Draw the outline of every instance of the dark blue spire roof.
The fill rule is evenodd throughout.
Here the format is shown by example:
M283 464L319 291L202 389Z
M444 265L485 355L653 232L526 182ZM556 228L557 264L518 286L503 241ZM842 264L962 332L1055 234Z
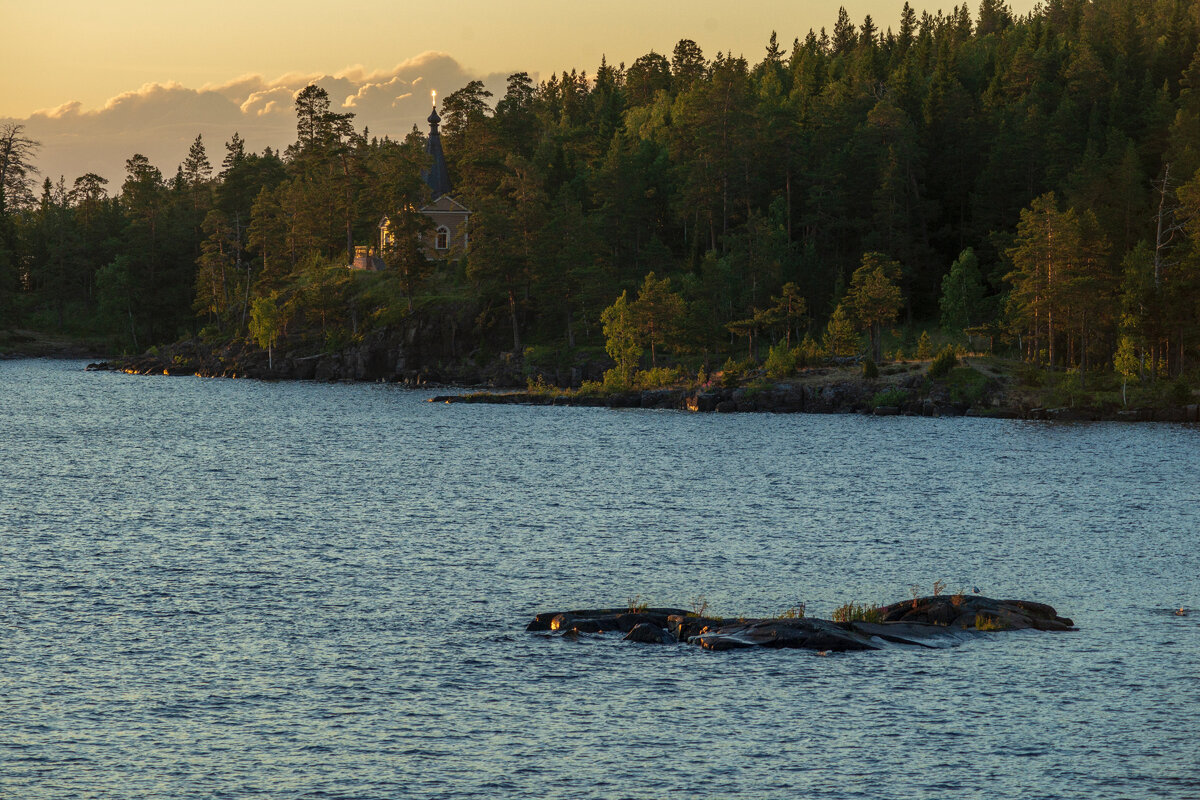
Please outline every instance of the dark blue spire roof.
M426 142L425 149L431 160L429 167L422 171L421 176L430 188L434 199L450 193L452 188L449 177L439 133L438 126L440 119L435 107L428 118L430 125L430 132Z

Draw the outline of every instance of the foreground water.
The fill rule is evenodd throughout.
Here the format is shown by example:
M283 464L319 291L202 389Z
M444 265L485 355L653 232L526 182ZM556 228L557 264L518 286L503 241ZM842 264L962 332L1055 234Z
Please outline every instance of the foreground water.
M559 798L1017 798L1200 798L1200 611L1176 617L1171 609L1199 607L1200 430L1190 426L1075 425L960 419L739 415L427 404L429 394L380 385L283 384L85 373L77 362L0 363L0 797ZM801 602L821 617L846 600L892 601L935 581L1051 603L1081 626L1078 634L998 633L950 650L818 656L796 650L728 653L525 635L529 617L545 609L625 604L631 598L686 606L701 595L715 614L773 614Z

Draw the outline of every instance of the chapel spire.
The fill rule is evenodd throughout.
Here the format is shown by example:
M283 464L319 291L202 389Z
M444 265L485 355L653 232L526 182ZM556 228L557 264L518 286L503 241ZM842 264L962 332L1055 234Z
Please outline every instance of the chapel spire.
M430 164L420 175L431 189L433 200L450 193L452 189L441 143L438 127L441 119L436 110L436 90L432 95L434 106L427 120L430 125L430 130L425 147L425 151L430 157Z

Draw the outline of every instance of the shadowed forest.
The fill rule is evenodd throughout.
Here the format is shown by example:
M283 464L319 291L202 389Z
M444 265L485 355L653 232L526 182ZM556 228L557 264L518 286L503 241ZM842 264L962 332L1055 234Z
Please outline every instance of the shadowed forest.
M361 131L316 85L296 96L297 140L283 151L248 152L237 135L211 149L198 136L185 162L167 173L135 153L119 187L92 173L71 179L37 175L37 144L14 124L0 130L0 327L66 332L130 352L188 337L314 352L334 350L416 318L453 318L462 361L481 364L510 352L528 362L593 356L614 365L610 380L629 383L638 369L750 358L800 365L831 356L868 354L878 363L945 343L1010 355L1050 369L1176 378L1200 361L1200 3L1193 0L1053 0L1020 17L999 0L941 13L905 9L899 20L851 20L843 11L830 27L766 41L759 57L705 52L692 40L624 64L561 72L540 83L515 73L499 98L474 81L445 96L438 112L455 197L472 211L468 253L433 260L415 243L431 224L416 210L427 203L425 133ZM398 235L379 272L348 271L355 245L375 245L385 215Z

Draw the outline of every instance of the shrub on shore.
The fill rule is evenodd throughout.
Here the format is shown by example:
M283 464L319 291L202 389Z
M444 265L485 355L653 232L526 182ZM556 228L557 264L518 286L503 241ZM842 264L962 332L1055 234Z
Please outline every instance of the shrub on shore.
M958 360L955 351L953 347L948 345L939 352L929 367L928 374L931 379L940 379L946 377L954 367L958 365Z

